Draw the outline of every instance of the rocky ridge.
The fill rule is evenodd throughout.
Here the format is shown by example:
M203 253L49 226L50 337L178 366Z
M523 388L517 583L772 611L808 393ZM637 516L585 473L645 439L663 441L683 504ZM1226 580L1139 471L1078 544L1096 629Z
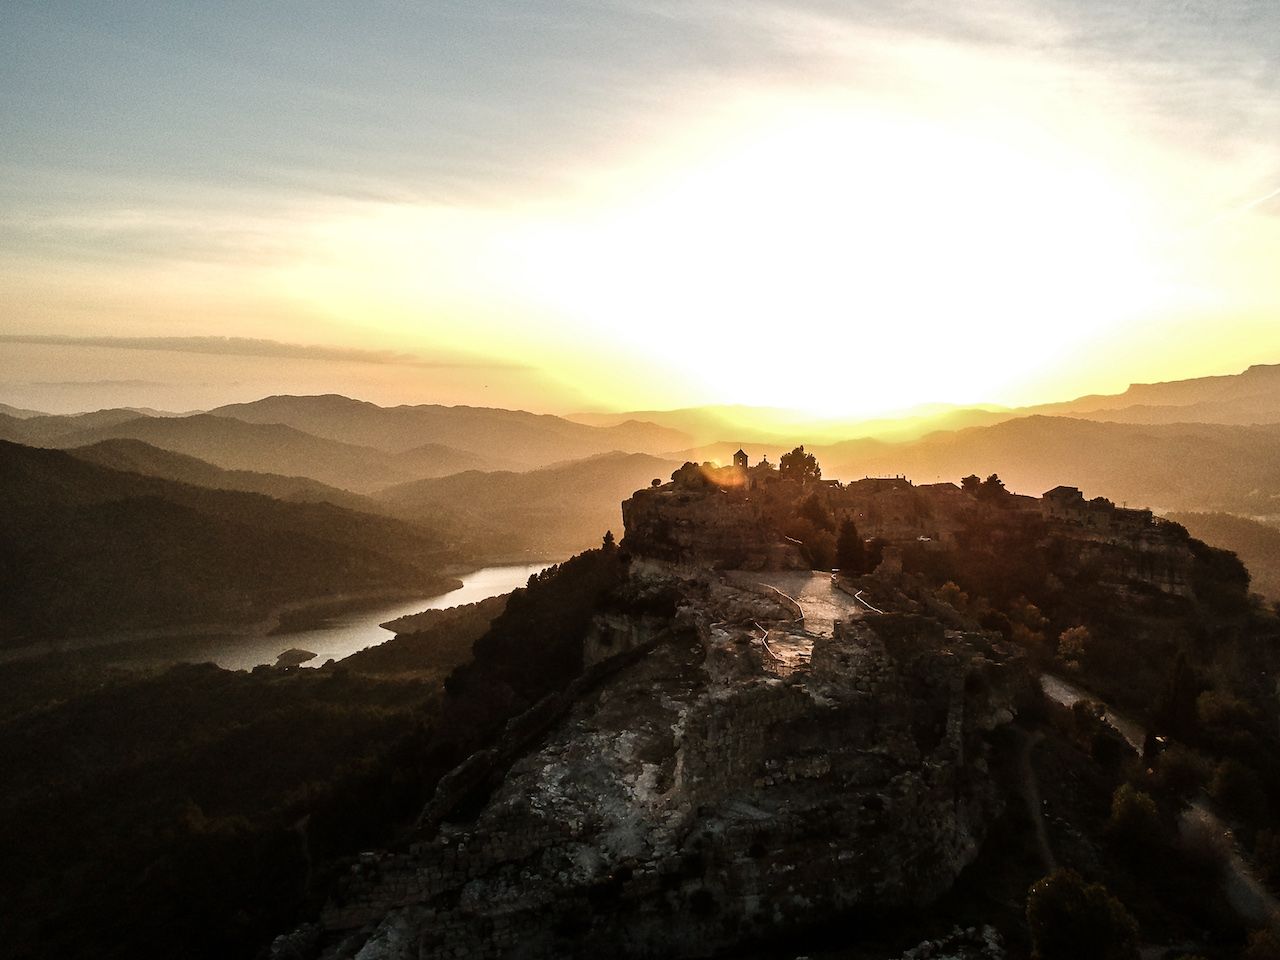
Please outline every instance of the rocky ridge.
M629 957L700 956L805 927L858 908L922 906L944 893L974 856L1006 799L992 762L999 729L1012 720L1031 687L1018 655L985 636L950 632L923 616L862 614L848 597L847 618L808 625L773 588L652 560L636 560L629 576L643 585L677 588L682 599L671 622L630 622L616 615L598 618L587 644L595 652L595 684L582 687L529 750L511 763L490 795L449 794L405 849L363 857L318 923L277 941L273 955L378 958L619 955Z

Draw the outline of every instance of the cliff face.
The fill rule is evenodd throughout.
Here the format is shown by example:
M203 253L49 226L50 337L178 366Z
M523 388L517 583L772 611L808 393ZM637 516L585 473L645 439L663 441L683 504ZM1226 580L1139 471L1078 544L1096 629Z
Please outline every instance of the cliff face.
M655 632L655 624L603 620L591 643L628 648L628 664L578 701L535 750L516 762L472 819L454 818L401 853L368 858L323 916L331 957L383 958L613 955L627 957L694 956L785 932L853 908L926 904L946 891L974 856L1005 796L989 769L990 732L1011 720L1029 681L1016 656L984 639L947 634L930 619L892 616L838 621L824 633L793 620L795 607L709 577L679 583L683 599L668 630ZM674 570L649 562L631 576L673 580ZM309 935L276 944L279 957Z
M739 491L689 490L667 486L639 491L621 505L626 534L622 546L639 555L675 562L692 561L729 569L803 569L807 567L796 546L785 541L759 508L762 502L748 500Z
M1135 587L1153 589L1170 596L1189 598L1194 596L1196 558L1188 538L1180 528L1151 524L1136 530L1100 532L1068 522L1053 522L1047 529L1060 563L1059 574L1089 571L1097 580L1099 585L1121 596L1131 593Z

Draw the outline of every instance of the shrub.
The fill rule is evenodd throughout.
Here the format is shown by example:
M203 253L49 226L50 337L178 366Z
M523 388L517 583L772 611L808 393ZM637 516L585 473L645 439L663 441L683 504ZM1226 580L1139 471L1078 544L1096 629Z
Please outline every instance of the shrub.
M1199 694L1196 700L1196 714L1201 724L1208 727L1216 727L1226 729L1249 726L1253 722L1255 714L1249 705L1228 693L1217 690L1208 690Z
M1125 907L1100 884L1088 884L1073 870L1059 870L1033 884L1029 891L1026 910L1033 945L1032 960L1079 960L1086 957L1092 960L1134 960L1138 957L1136 923Z
M1196 752L1180 744L1173 744L1160 753L1156 763L1153 784L1156 789L1162 792L1181 797L1186 797L1196 792L1204 786L1211 774L1209 763Z
M1221 868L1231 854L1233 840L1230 831L1223 829L1217 821L1196 808L1192 808L1184 816L1180 824L1180 830L1177 846L1187 859L1198 866L1214 870Z
M1065 665L1075 670L1081 669L1086 665L1092 641L1092 635L1086 626L1076 626L1063 631L1058 638L1057 649L1057 656Z
M969 603L969 596L953 581L947 581L937 591L937 598L962 614L967 610Z
M1255 866L1261 876L1268 884L1275 885L1280 881L1280 832L1271 828L1258 831L1254 841L1253 858Z
M1242 955L1242 960L1280 960L1280 939L1274 931L1268 928L1253 932L1249 937Z
M1109 836L1117 845L1134 850L1149 849L1162 844L1164 831L1156 803L1150 795L1128 784L1122 784L1113 794L1110 818L1107 829Z
M1249 821L1256 820L1265 814L1266 798L1260 779L1254 771L1237 760L1227 759L1220 763L1215 770L1209 786L1210 795L1228 814Z

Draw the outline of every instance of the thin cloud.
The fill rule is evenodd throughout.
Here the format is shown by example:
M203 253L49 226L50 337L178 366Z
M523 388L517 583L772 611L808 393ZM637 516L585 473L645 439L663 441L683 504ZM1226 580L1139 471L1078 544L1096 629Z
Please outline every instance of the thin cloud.
M446 369L524 369L520 365L422 357L410 353L318 345L297 344L265 339L233 337L87 337L13 334L0 336L0 343L13 343L75 347L91 347L228 356L300 359Z

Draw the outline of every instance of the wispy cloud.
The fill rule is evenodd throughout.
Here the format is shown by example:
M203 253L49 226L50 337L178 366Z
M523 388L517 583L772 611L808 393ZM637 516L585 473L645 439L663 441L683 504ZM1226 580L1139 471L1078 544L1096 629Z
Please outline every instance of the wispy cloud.
M518 365L456 359L428 358L405 352L369 350L345 347L288 343L266 339L231 337L164 337L70 336L13 334L0 336L0 343L14 343L76 347L89 347L229 356L279 358L445 369L522 369Z

